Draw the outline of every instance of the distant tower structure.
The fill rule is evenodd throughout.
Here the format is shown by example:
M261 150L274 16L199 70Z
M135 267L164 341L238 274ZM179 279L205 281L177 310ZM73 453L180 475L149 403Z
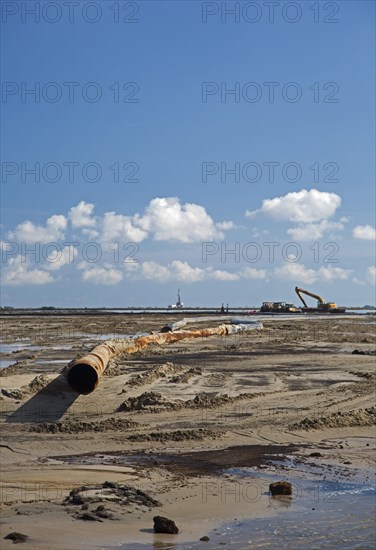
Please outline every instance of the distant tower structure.
M183 304L181 300L180 289L178 289L178 293L177 297L176 308L183 308Z
M168 306L168 309L183 309L184 305L181 300L180 289L178 289L178 292L177 299L176 303Z

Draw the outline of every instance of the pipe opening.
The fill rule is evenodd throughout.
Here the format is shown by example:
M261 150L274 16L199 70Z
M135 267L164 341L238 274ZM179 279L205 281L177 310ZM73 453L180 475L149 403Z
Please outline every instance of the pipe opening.
M69 370L67 378L68 383L72 389L78 393L83 394L88 394L94 391L98 383L98 376L96 370L91 366L84 363L78 363Z

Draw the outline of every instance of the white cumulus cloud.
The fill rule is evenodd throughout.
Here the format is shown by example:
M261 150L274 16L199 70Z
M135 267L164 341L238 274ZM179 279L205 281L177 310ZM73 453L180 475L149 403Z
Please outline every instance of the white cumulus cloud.
M96 224L96 220L92 216L94 209L94 204L88 203L82 201L76 206L72 207L69 211L68 216L71 222L73 227L77 228L84 227L94 227Z
M197 267L190 266L186 261L176 260L171 263L172 278L176 280L188 283L196 282L205 279L206 275L205 270Z
M302 282L310 284L316 281L317 274L316 274L315 270L307 268L302 264L294 263L288 263L274 270L277 277L286 280L290 280L298 282Z
M21 242L28 243L45 243L58 241L64 238L64 232L67 226L67 219L62 215L53 215L46 220L46 227L34 225L31 221L27 220L18 225L14 231L8 234L8 239L15 239Z
M242 270L241 275L243 278L248 279L258 279L262 280L267 278L267 270L263 269L259 269L247 267Z
M365 281L358 279L360 278L354 277L352 280L353 283L360 286L364 286L366 284Z
M175 260L165 266L153 261L147 261L140 264L138 269L133 271L133 278L137 280L142 279L151 280L160 283L175 281L188 284L206 280L231 281L240 280L240 275L235 273L231 273L224 270L215 270L210 267L203 269L203 268L191 266L188 262L180 260Z
M337 267L329 266L322 266L318 271L317 275L319 280L330 282L336 280L347 280L352 272L352 269L346 269Z
M136 224L149 234L152 234L155 240L162 241L178 241L188 243L219 238L223 238L223 230L229 229L233 226L232 222L223 222L216 224L203 206L192 203L188 203L182 204L177 197L170 197L168 198L158 198L152 199L146 208L143 216L136 215L134 219Z
M225 221L217 223L216 222L216 227L221 230L226 231L232 229L233 229L236 227L234 223L231 221Z
M30 267L29 262L25 262L23 257L19 256L9 260L7 267L3 272L2 284L11 286L30 285L42 285L54 282L54 280L50 273L42 269Z
M344 280L348 279L353 270L330 266L323 266L316 270L310 268L306 268L303 264L295 263L286 263L286 264L274 269L276 277L286 280L288 280L310 284L321 281L330 282L337 280Z
M161 265L156 262L152 261L146 261L141 264L141 277L147 280L151 280L157 282L165 282L170 280L171 274L169 268Z
M209 278L222 281L233 281L238 280L240 279L240 275L226 271L222 270L215 270L210 273Z
M82 274L82 280L86 282L92 283L98 285L114 285L119 283L123 278L123 273L119 270L109 267L96 266L84 270Z
M353 237L357 239L370 240L375 240L376 238L376 228L370 225L361 226L359 225L353 229Z
M58 248L48 254L46 258L47 265L46 266L47 270L56 271L60 269L65 265L73 263L78 254L77 248L70 245L62 248Z
M341 197L334 193L325 192L314 189L309 190L303 189L301 191L295 192L291 192L283 196L263 200L261 208L254 211L246 210L246 217L252 217L259 213L271 218L276 221L288 221L300 223L306 223L317 222L330 217L334 214L341 203Z
M190 243L224 238L224 232L235 227L233 221L223 221L216 223L202 205L191 203L183 203L176 197L158 198L151 199L143 213L125 214L114 211L105 212L102 216L94 216L94 204L82 201L69 209L67 216L54 214L47 219L45 225L37 225L29 220L25 220L6 236L15 246L19 242L27 244L42 244L59 242L65 238L65 232L68 228L68 219L70 223L70 229L80 229L82 239L108 244L114 243L138 243L150 238L159 241ZM10 243L1 245L3 251L11 250Z
M331 231L337 230L342 231L344 227L343 223L337 222L331 222L326 220L322 220L321 222L316 224L312 223L305 224L301 224L296 227L291 228L287 230L287 234L289 234L295 241L299 241L318 240L322 238L326 232Z
M147 231L146 231L135 224L132 217L120 214L116 214L115 212L108 212L104 214L102 222L102 233L99 239L105 242L133 242L138 243L146 239L147 235Z
M18 248L18 245L15 243L10 243L6 241L2 241L1 239L0 244L0 251L5 253L8 252L16 252Z

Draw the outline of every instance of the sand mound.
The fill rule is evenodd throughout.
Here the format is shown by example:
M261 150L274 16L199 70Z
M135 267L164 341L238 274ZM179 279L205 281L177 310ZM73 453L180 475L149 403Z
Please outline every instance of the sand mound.
M50 381L49 377L44 374L40 374L35 377L28 385L22 388L22 389L26 390L27 389L32 393L37 393L47 386L50 382Z
M173 403L164 398L161 393L155 392L147 392L135 397L130 397L126 400L119 406L118 411L125 412L129 412L134 411L143 410L150 407L161 406L166 407L174 404Z
M35 377L30 383L20 388L12 389L1 389L1 394L9 398L17 400L21 400L30 395L31 394L35 394L43 389L50 383L50 379L44 374L40 374Z
M130 397L121 404L117 410L120 412L130 412L135 411L156 412L168 409L174 410L191 409L213 409L242 400L249 399L264 395L264 393L253 394L251 393L243 393L237 396L231 397L226 394L218 395L218 393L211 393L203 392L197 395L192 399L184 401L179 400L173 401L166 399L161 393L155 392L147 392L135 397Z
M183 404L187 408L207 408L211 409L219 407L226 404L232 403L237 400L247 397L252 394L242 394L235 397L231 397L226 394L218 395L215 393L210 393L204 392L195 396L195 398L187 401Z
M192 367L184 372L184 373L177 375L173 377L169 380L169 383L188 383L189 380L194 377L200 375L202 375L202 369L199 367Z
M181 371L183 367L174 364L168 361L167 363L153 367L152 369L148 371L131 378L127 383L128 386L134 387L138 387L144 385L149 384L158 379L173 375Z
M121 366L116 359L115 357L109 364L107 368L105 370L103 374L103 376L108 377L112 377L119 376L123 374L123 371Z
M346 427L369 426L376 424L376 407L367 408L345 412L338 412L317 418L306 418L301 421L290 426L290 429L302 429L306 430L328 428Z
M0 377L7 377L16 374L20 371L23 371L25 367L26 363L23 359L22 361L18 361L8 367L1 369L0 370Z
M129 429L139 425L138 423L133 421L121 419L110 418L105 420L97 422L90 422L70 421L51 423L46 422L35 425L30 428L30 432L47 433L72 433L95 432L104 432L116 430L116 431Z
M137 442L150 441L156 441L160 442L175 441L202 440L209 438L217 438L224 434L224 432L219 433L213 430L200 428L196 430L178 430L167 432L154 432L147 434L133 434L128 437L128 440Z
M217 373L208 374L205 378L205 385L207 386L218 387L222 387L226 382L228 378L227 374L215 372Z

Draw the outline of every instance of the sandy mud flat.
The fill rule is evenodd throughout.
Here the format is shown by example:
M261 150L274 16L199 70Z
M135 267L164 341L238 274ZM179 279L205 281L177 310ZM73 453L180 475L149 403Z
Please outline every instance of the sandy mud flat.
M1 549L13 548L13 541L3 538L14 531L26 535L25 548L67 550L173 548L180 549L251 548L374 548L376 416L375 400L376 362L375 316L367 315L262 319L264 329L243 334L185 341L163 347L154 346L131 356L121 355L111 361L97 389L87 396L75 394L66 383L64 368L73 360L107 338L159 330L166 324L166 316L135 314L123 315L6 316L2 318L0 367L1 453ZM179 529L178 535L153 533L153 516L172 518ZM292 486L292 496L271 497L269 483L287 480Z

